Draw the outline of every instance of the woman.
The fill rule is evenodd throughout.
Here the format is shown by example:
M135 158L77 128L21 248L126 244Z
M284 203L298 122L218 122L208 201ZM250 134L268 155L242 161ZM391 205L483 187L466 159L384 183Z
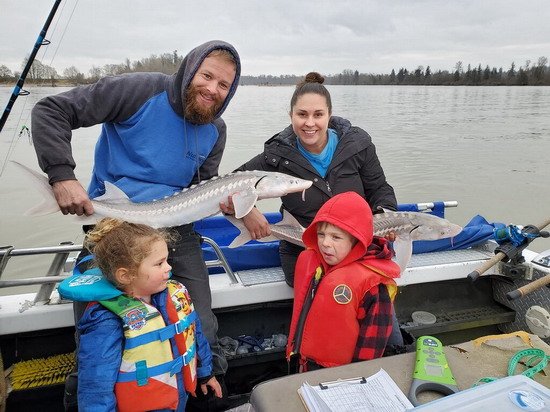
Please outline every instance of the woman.
M241 166L236 170L256 170L277 171L313 181L312 187L306 191L305 202L298 192L282 197L282 208L288 211L305 227L309 226L316 213L325 202L336 194L351 191L356 192L367 201L374 213L382 208L395 210L397 205L394 190L387 182L376 153L375 147L368 133L341 117L332 116L332 106L330 93L323 84L324 79L319 73L311 72L296 87L290 103L291 125L267 141L263 152ZM295 262L303 248L281 240L279 250L286 282L293 287ZM256 208L242 219L254 240L271 234L265 217ZM221 205L224 212L231 213L231 209Z

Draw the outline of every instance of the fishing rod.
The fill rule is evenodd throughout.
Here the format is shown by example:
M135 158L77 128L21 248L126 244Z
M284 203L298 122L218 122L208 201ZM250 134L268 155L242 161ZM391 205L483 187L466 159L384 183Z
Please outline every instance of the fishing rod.
M22 89L26 77L41 46L50 44L50 41L45 38L48 29L54 17L61 2L61 0L56 0L40 33L35 43L30 56L19 78L0 120L0 132L1 132L5 124L13 106L16 100L19 95L29 95L28 91Z

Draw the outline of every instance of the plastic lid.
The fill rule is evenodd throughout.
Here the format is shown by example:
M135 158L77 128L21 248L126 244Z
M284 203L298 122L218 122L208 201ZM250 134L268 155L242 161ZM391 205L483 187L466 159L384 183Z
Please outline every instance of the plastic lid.
M412 313L412 320L416 323L425 325L434 324L436 321L436 316L429 312L423 311L416 311Z
M542 338L546 338L550 337L550 315L547 310L540 306L532 306L525 312L525 319L528 326L531 332Z

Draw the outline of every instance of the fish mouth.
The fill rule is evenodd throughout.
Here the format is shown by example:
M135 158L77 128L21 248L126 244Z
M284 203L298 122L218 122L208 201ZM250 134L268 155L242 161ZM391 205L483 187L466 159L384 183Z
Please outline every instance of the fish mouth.
M296 192L300 191L304 191L312 186L313 182L314 181L300 179L299 181L295 182L296 187L292 189L296 191Z

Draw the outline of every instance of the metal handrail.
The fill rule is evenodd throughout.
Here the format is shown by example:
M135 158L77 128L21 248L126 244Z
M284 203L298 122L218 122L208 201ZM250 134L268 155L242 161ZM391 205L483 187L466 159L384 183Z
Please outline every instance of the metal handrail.
M9 246L0 248L0 255L2 259L0 263L0 279L9 261L12 257L19 256L28 256L48 254L55 254L48 270L46 276L12 280L0 280L0 288L4 288L17 286L42 285L36 294L34 300L34 304L41 303L46 303L49 301L56 284L67 277L60 275L63 271L65 263L71 252L76 252L82 250L82 245L75 245L71 242L63 242L59 246L16 249L12 246Z
M205 262L207 267L222 267L225 271L229 278L230 278L231 284L237 284L238 280L236 276L230 266L223 252L217 243L212 239L207 237L201 236L202 241L203 241L211 246L216 254L218 259L214 260L207 261Z
M19 279L9 280L0 281L0 288L14 287L19 286L39 285L41 284L54 282L55 283L61 282L67 278L71 275L60 275L58 276L46 276L30 278Z
M425 202L423 203L417 203L418 210L420 211L433 209L436 205L432 202ZM458 201L444 201L443 204L445 208L456 207L458 206Z
M0 279L8 262L12 257L50 254L54 254L51 264L45 276L37 276L28 278L8 280L0 280L0 288L5 288L19 286L42 285L34 298L34 303L41 303L48 302L56 284L66 279L69 275L61 275L65 272L64 267L71 252L77 252L81 251L83 246L80 244L76 245L71 242L64 242L57 246L15 249L13 246L0 247ZM223 252L217 243L212 238L202 237L203 241L212 247L217 256L217 260L210 260L205 262L207 268L214 267L222 267L230 278L231 284L238 283L238 279L232 270Z
M71 242L64 242L57 246L44 247L28 248L15 249L13 246L0 247L0 256L4 257L7 253L10 257L17 256L25 256L45 254L50 254L62 252L68 252L79 251L82 249L82 245L76 245ZM2 273L0 270L0 277Z

